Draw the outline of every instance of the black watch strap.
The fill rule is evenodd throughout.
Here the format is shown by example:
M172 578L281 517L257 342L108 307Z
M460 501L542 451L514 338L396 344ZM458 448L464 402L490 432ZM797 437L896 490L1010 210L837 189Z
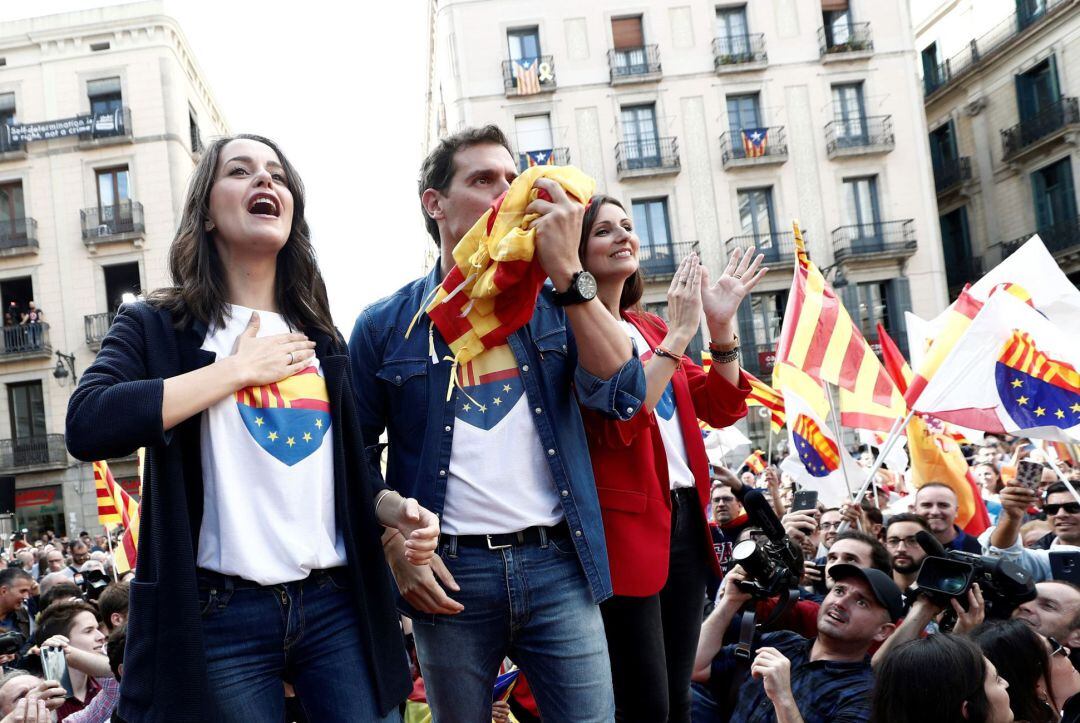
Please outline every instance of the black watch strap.
M578 286L578 280L584 271L578 271L572 277L568 289L564 292L553 289L552 296L553 303L557 306L563 307L588 301L590 299L583 296Z

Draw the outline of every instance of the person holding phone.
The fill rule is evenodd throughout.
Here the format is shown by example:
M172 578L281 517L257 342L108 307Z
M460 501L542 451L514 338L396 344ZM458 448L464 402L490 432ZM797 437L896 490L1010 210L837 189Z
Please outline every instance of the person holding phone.
M762 256L736 251L715 283L696 254L689 254L675 270L667 295L668 323L639 309L644 284L638 261L639 241L629 215L615 198L594 195L584 215L579 253L583 267L597 279L597 296L614 318L619 319L644 363L647 389L644 411L624 423L583 410L609 554L614 597L600 604L611 658L617 720L690 721L690 680L701 622L708 571L720 574L705 516L710 490L708 461L697 422L699 418L718 428L728 426L747 413L748 380L739 368L735 318L737 306L763 276ZM711 369L706 373L684 353L699 329L703 311L710 336Z
M369 463L355 405L346 347L333 322L304 214L305 200L300 176L274 142L261 136L242 135L217 139L204 150L190 182L179 227L168 254L173 285L120 308L93 364L85 371L69 403L65 436L71 454L84 461L123 456L146 447L138 563L130 591L126 663L118 712L126 721L270 721L284 718L283 677L289 677L312 720L394 720L410 688L404 645L379 539L385 527L404 547L403 559L416 566L428 565L439 537L436 515L381 485Z
M49 680L55 680L65 687L68 697L57 711L58 720L62 722L69 716L84 709L103 689L103 685L112 678L108 660L104 652L105 635L100 631L100 616L94 606L81 600L54 603L41 614L35 636L39 643L44 677ZM115 696L115 685L109 692Z

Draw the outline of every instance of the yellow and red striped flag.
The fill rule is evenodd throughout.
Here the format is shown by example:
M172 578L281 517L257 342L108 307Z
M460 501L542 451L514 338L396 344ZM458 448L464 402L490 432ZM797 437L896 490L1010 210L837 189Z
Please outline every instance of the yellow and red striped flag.
M505 344L508 337L531 319L538 295L547 276L535 255L535 229L528 227L537 214L526 214L525 208L536 198L550 199L546 191L532 186L541 177L557 181L570 196L583 205L593 196L595 181L574 167L543 165L529 168L520 174L506 191L460 240L453 250L454 266L414 318L413 324L425 311L450 348L455 366L464 364L489 349ZM433 340L428 350L435 355ZM447 396L454 390L452 383Z
M902 396L845 308L816 266L809 259L798 223L793 223L797 260L777 352L777 363L788 363L816 379L839 387L840 420L843 426L889 432L897 418L905 416L907 408Z
M783 397L780 393L744 369L743 371L752 390L745 400L748 406L760 406L770 410L771 428L774 433L779 433L786 422L786 416ZM711 353L707 350L703 350L701 354L703 370L708 373L711 367Z
M99 521L107 528L122 524L126 531L119 541L114 556L117 573L122 574L135 567L139 524L139 505L114 479L106 461L98 461L93 463L95 482L97 492ZM139 450L139 467L141 479L143 463L143 449Z
M744 461L741 466L744 466L748 468L756 474L760 474L764 472L767 466L763 450L754 450Z

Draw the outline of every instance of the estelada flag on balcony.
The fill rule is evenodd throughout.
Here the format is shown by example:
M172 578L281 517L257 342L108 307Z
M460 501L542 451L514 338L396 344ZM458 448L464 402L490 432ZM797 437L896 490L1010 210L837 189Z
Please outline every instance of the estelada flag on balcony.
M757 158L765 155L767 151L767 144L768 128L751 128L741 130L744 153L745 157L750 158Z
M529 95L536 94L541 92L539 72L539 58L519 58L512 61L517 90L517 95Z
M542 165L527 169L517 177L506 192L492 203L491 207L463 237L453 250L454 266L433 293L430 302L420 309L406 333L407 337L419 317L425 311L450 348L455 369L487 350L504 344L507 338L531 319L538 295L546 276L535 255L536 230L527 227L538 216L524 213L528 204L536 198L550 199L546 191L532 187L537 178L549 178L559 183L571 198L584 205L593 194L595 181L574 167ZM452 372L448 400L458 376ZM428 350L434 355L434 344L431 340Z
M760 474L765 471L767 464L762 450L754 450L743 462L739 467L746 467L756 474Z
M525 152L528 167L532 167L540 165L554 165L554 153L553 149L540 149L542 150L528 151Z
M1066 442L1080 440L1080 343L1075 336L1064 332L1039 312L1009 293L995 293L987 301L913 405L916 410L928 413L947 421L987 432Z
M777 363L787 363L817 380L838 386L840 421L843 426L889 432L896 419L905 415L907 410L902 396L829 284L807 255L801 231L796 221L793 225L797 261L777 350Z
M990 517L962 450L949 425L935 418L922 415L913 415L906 428L912 483L916 489L931 482L938 482L950 486L958 500L957 524L968 534L978 535L990 525ZM892 338L879 323L878 333L886 368L901 390L906 390L914 375Z

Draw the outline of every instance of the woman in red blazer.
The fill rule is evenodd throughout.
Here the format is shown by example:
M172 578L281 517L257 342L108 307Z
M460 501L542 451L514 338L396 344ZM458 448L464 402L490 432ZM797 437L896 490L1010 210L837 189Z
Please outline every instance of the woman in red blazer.
M647 382L646 410L625 423L583 411L605 531L615 596L601 604L611 660L617 720L690 721L690 678L702 619L708 570L720 574L705 516L710 490L708 463L698 418L717 428L728 426L746 414L745 400L750 388L737 363L738 340L734 333L736 308L767 270L759 267L763 258L734 251L725 271L713 285L696 254L689 255L676 269L667 296L670 328L659 317L639 310L643 284L638 262L639 241L631 219L617 199L596 195L585 212L579 254L584 268L596 278L599 298L613 315L621 319L645 366ZM713 360L708 374L684 355L685 348L699 329L702 311L706 317Z

